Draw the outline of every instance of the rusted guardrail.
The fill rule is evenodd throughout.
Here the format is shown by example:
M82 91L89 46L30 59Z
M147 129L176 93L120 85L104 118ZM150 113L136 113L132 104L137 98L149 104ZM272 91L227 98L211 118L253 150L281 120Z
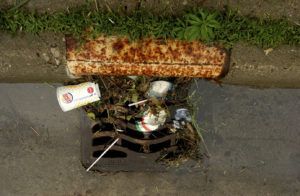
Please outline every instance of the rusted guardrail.
M229 55L224 49L214 46L209 46L197 41L190 42L175 40L156 40L150 38L132 42L127 39L113 36L109 37L102 36L94 39L85 40L82 45L70 37L66 37L67 51L67 67L70 73L75 76L92 75L136 75L174 77L190 77L213 78L218 78L227 73L229 64Z

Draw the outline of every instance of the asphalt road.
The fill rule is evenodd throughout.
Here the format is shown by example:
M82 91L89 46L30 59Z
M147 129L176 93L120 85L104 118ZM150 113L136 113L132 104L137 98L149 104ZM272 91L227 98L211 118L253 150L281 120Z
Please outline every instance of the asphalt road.
M172 171L165 173L121 173L106 175L92 172L87 173L81 165L79 158L80 147L79 124L79 111L74 111L63 113L58 106L55 93L55 88L47 84L0 84L0 195L146 195L300 195L300 90L282 89L255 89L226 85L222 87L209 82L199 81L191 90L193 102L198 109L197 118L212 157L208 161L202 171L198 172L193 171L185 172Z

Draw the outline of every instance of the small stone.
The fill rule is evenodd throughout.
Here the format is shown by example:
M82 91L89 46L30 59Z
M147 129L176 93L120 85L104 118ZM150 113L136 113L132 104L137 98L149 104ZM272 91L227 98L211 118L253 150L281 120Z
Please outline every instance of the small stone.
M45 61L48 62L50 61L50 57L45 53L43 53L42 56Z
M57 66L60 65L60 60L59 59L55 59L55 62Z
M60 56L60 52L58 48L51 48L50 50L52 54L55 58L59 58Z

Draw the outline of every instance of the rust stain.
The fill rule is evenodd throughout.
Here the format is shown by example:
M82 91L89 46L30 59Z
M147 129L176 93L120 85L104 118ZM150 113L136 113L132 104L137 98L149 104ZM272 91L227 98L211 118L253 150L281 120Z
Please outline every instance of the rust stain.
M224 70L227 70L228 62L228 53L223 49L213 46L207 46L200 42L188 42L176 40L157 40L148 38L135 42L131 42L126 38L112 36L108 37L101 36L93 40L87 40L80 46L71 38L66 38L67 46L67 66L70 72L75 76L92 75L136 75L159 76L186 77L216 78L220 76Z
M113 43L113 49L118 52L120 52L124 47L124 43L122 41L118 40L117 42Z

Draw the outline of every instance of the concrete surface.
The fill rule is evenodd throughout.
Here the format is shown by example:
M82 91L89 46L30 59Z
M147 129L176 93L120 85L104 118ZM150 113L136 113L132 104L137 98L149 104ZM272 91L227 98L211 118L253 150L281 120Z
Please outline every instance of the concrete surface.
M39 35L23 34L12 36L6 33L0 32L0 82L12 83L13 82L25 83L32 82L63 82L69 79L65 69L65 52L66 54L64 34L44 33ZM225 83L261 87L300 88L300 47L290 46L282 46L275 48L266 55L263 49L250 45L239 43L234 46L230 58L230 67L228 75L221 81Z
M274 89L253 89L226 85L222 87L209 82L199 81L191 90L193 103L197 106L198 110L197 118L200 126L204 129L203 134L212 156L201 172L191 172L184 173L177 171L165 173L121 173L106 175L91 172L86 174L79 160L79 130L79 111L74 111L62 113L56 101L55 88L47 84L0 84L0 195L117 195L300 195L300 189L300 90Z
M267 50L243 43L238 43L233 47L230 59L230 67L228 73L222 81L223 82L229 84L246 85L250 86L265 87L300 88L300 47L290 46L285 45L275 48L270 49L268 53L266 53Z
M0 82L62 82L68 78L65 69L65 62L66 64L65 55L66 56L64 35L52 33L43 33L39 35L25 34L21 34L13 36L2 32L0 32Z
M123 12L129 12L138 8L143 8L155 13L178 14L182 13L184 10L202 6L205 7L223 10L227 7L234 10L237 10L240 14L266 18L286 18L296 24L300 24L300 0L225 0L139 0L141 1L133 0L96 0L98 1L91 0L87 0L93 4L97 3L98 10L117 10ZM70 8L81 6L87 2L86 0L53 0L49 1L41 0L30 0L24 7L29 10L40 12L52 12L66 10ZM6 9L15 5L16 0L2 0L0 3L0 9Z

